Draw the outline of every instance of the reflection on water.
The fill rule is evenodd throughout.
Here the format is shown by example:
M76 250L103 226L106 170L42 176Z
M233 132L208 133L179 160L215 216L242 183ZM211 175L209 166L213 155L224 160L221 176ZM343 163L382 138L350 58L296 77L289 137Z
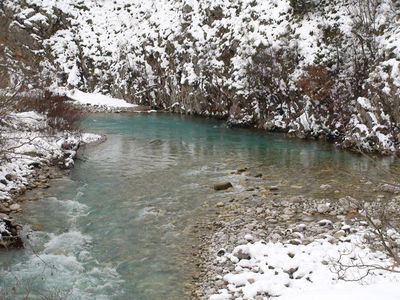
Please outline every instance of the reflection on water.
M286 139L282 135L270 134L264 132L227 128L222 122L165 114L117 114L113 115L90 115L82 125L90 130L107 134L108 138L105 143L84 150L70 177L54 181L52 186L40 200L25 204L25 222L31 225L33 231L30 235L34 251L30 248L23 251L1 253L1 282L4 286L18 281L32 290L31 294L50 293L59 290L69 292L69 299L183 299L185 276L190 271L181 256L182 249L190 246L188 236L190 225L195 222L197 216L205 213L202 204L206 201L217 201L216 194L210 187L215 183L225 180L233 181L236 191L240 190L239 182L240 176L228 175L229 171L245 166L249 167L251 173L261 172L265 176L264 185L282 184L282 194L300 193L307 196L338 198L353 191L360 178L381 176L369 159L334 150L333 146L321 143ZM339 192L328 194L321 193L320 184L331 184ZM394 163L390 157L379 161L386 169ZM370 191L361 189L358 193L367 197L371 196ZM218 192L218 202L225 195Z

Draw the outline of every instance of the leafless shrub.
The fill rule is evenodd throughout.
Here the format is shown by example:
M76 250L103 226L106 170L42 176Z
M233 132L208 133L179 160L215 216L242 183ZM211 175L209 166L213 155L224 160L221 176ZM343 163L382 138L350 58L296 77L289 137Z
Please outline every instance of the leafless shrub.
M338 74L330 71L328 69L323 63L319 65L312 65L307 67L304 74L297 83L297 84L304 94L311 100L314 107L314 111L318 111L320 115L328 117L328 125L334 128L339 124L345 124L350 117L351 111L348 106L346 97L349 95L344 96L339 80Z
M333 273L337 274L339 280L348 281L361 281L374 273L379 272L389 272L400 273L400 270L395 268L396 265L387 266L383 266L379 264L374 264L364 263L363 258L359 256L355 258L350 251L341 253L338 259L334 261L332 261L331 270ZM357 276L352 277L348 277L349 273L358 274ZM346 262L343 261L346 259Z
M356 37L358 39L362 54L366 64L368 64L368 60L376 58L377 50L376 36L378 32L376 19L377 21L378 9L381 3L381 0L356 0L354 4L356 4L351 6L351 12L353 21L352 28L352 32Z
M362 221L367 225L367 233L363 237L365 241L373 251L379 251L385 254L392 262L388 264L386 261L385 264L365 262L363 258L359 256L355 257L353 252L341 253L338 259L332 261L332 271L337 274L339 279L347 281L360 281L374 273L385 271L389 272L400 273L400 197L398 196L391 199L378 199L373 202L367 202L350 197L347 198L349 205L358 213L357 218ZM354 275L349 278L348 276L349 272Z
M70 103L68 97L64 96L53 95L52 93L46 91L35 97L22 98L12 106L17 111L26 111L33 110L48 116L48 123L51 130L56 131L77 129L77 122L82 119L83 115L81 111Z
M382 263L368 261L363 257L357 256L354 251L350 250L341 254L339 258L332 260L332 270L340 279L348 281L359 281L372 274L380 274L385 271L390 272L400 273L400 183L398 179L400 176L400 169L399 165L391 165L390 168L379 160L368 155L363 154L370 164L374 166L369 172L361 177L359 173L345 171L338 168L336 170L339 176L344 176L352 178L351 182L358 181L366 186L352 186L352 192L340 202L349 213L346 218L359 224L364 228L360 234L362 234L362 244L356 246L363 248L367 246L373 251L383 253L386 258L382 260ZM376 190L380 192L376 198L368 200L372 187Z
M247 96L243 97L242 101L237 103L236 107L247 110L250 115L254 110L253 103L257 103L260 112L260 116L254 116L253 122L259 122L261 125L275 115L283 115L294 107L293 111L299 111L301 105L301 97L299 94L299 90L293 87L291 76L296 69L299 63L299 53L296 45L291 45L288 37L282 37L282 41L285 45L278 49L271 47L260 47L252 57L252 62L246 67L246 74L248 79Z
M374 249L383 250L388 256L394 260L396 266L400 266L400 245L399 241L400 237L400 216L399 212L400 206L398 202L399 198L395 198L395 200L378 200L374 202L365 202L353 199L350 204L354 206L359 212L362 218L366 220L371 230L371 235L368 239L370 244Z
M19 280L16 276L13 283L6 286L5 283L0 290L0 299L7 300L26 300L30 299L51 300L63 300L68 298L72 294L71 290L66 291L55 288L53 288L47 291L37 291L34 285L39 280L43 280L43 277L37 277L32 280Z

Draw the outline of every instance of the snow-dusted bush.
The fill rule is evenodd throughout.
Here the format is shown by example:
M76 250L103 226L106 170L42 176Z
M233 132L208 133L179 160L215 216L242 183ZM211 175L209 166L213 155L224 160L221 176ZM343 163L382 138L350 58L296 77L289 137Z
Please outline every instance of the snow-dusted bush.
M15 101L13 106L16 111L36 111L47 116L49 129L53 131L59 131L76 129L79 121L83 116L82 111L72 105L68 97L54 95L51 93L46 91L39 93L35 96L19 98L19 99Z

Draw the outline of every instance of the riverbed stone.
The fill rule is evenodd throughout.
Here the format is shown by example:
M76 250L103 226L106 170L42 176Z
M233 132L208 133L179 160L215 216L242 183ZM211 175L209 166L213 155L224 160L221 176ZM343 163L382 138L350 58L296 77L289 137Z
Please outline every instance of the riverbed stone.
M320 203L322 204L318 204L317 209L318 212L322 214L327 213L329 211L330 207L331 206L327 203Z
M332 188L332 186L328 184L322 184L320 187L320 189L325 191L328 190Z
M236 174L240 174L248 170L248 168L246 167L240 167L242 168L238 168L236 171Z
M229 182L224 182L222 183L214 184L214 190L218 191L223 190L229 189L230 188L234 186Z
M12 181L16 179L16 176L11 174L7 174L6 173L5 178L7 181Z
M346 232L344 230L340 230L338 231L333 235L335 238L339 238L345 236L346 234Z
M234 256L238 258L239 260L246 259L244 260L248 260L252 257L249 254L241 249L239 249L235 254L234 252Z
M10 206L10 210L15 211L17 211L21 209L21 206L18 204L13 204Z
M11 210L3 205L1 203L0 205L0 213L2 213L6 214L10 212Z
M0 219L3 220L11 220L12 218L8 215L4 213L0 213Z
M247 234L243 237L248 241L249 241L249 242L254 240L254 238L251 234Z

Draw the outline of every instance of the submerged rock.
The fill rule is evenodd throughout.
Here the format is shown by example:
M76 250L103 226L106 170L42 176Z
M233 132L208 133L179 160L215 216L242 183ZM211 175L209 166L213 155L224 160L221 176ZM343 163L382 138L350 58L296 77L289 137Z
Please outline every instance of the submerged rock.
M11 210L13 211L17 211L21 209L21 206L18 204L12 204L10 207Z
M246 167L241 167L243 168L239 168L236 170L236 174L240 174L247 171L249 169Z
M221 190L225 190L234 186L229 182L225 182L223 183L215 184L214 186L214 190L218 191Z

